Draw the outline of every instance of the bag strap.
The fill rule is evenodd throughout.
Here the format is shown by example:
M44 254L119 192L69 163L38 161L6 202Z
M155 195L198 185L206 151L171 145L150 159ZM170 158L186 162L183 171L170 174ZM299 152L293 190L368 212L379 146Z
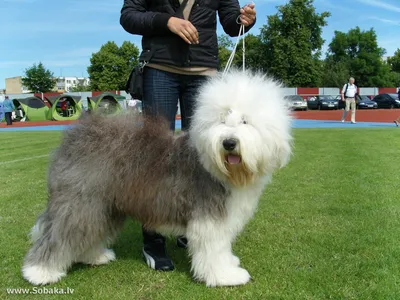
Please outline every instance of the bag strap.
M184 11L186 7L188 2L190 1L188 0L183 0L180 6L176 12L176 15L179 17L183 16L184 18Z
M185 7L183 11L183 15L185 20L188 20L193 6L195 1L196 0L188 0Z

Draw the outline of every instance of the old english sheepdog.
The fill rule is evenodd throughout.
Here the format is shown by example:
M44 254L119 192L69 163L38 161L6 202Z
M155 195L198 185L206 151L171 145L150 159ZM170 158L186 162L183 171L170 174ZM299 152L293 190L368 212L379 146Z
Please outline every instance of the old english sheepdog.
M260 74L233 71L225 76L217 76L211 79L200 89L190 130L175 137L170 131L166 121L154 118L139 119L140 117L127 114L112 116L93 115L66 131L61 145L55 152L49 169L48 180L49 201L46 210L40 215L31 231L33 245L25 257L22 273L24 278L34 285L54 283L60 280L74 263L100 265L115 260L116 254L107 246L113 242L127 217L135 218L147 228L164 234L185 235L188 239L188 247L194 279L203 282L209 287L243 285L251 279L248 271L241 267L239 258L232 253L232 242L253 215L262 192L275 170L284 166L289 160L291 153L291 117L280 86L272 80Z

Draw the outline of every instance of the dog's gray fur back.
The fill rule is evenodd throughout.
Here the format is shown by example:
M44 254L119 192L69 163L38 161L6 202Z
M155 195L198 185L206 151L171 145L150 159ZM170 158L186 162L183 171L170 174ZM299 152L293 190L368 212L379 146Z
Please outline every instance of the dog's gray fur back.
M26 257L26 264L57 264L60 255L79 254L108 239L111 241L121 227L126 216L130 216L138 220L148 229L156 229L160 226L185 227L188 221L205 216L218 219L225 215L225 202L230 193L201 166L195 149L189 145L186 133L176 137L169 131L167 122L160 119L150 119L146 120L130 114L109 117L95 114L82 120L80 124L65 132L61 146L54 153L48 175L48 185L49 199L47 209L38 219L36 226L40 227L40 234ZM63 257L61 261L73 260L73 257Z
M153 229L162 224L183 225L197 213L205 215L223 212L223 199L227 197L225 188L210 175L200 164L195 149L189 146L187 134L176 137L169 131L167 123L161 119L142 120L134 115L128 114L116 117L95 116L90 118L66 133L62 144L57 151L50 169L49 177L50 207L59 207L58 199L67 197L69 204L80 205L84 202L90 203L92 209L100 207L109 214L119 214L132 216L148 227Z

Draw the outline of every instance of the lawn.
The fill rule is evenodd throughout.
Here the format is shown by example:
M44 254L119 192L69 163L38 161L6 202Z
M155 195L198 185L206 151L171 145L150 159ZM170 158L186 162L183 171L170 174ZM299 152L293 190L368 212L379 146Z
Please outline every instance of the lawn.
M48 287L75 289L70 299L348 299L400 299L400 146L399 129L299 129L295 131L295 146L293 158L288 166L278 172L262 197L256 216L247 226L234 245L234 251L241 259L242 264L253 277L253 282L241 287L208 289L204 285L193 282L189 272L189 262L185 250L175 247L173 240L169 241L168 247L177 269L169 274L151 271L141 260L141 244L140 225L129 220L114 247L118 260L106 266L92 267L78 265L59 283ZM26 133L0 133L1 144L0 149L0 299L11 298L6 292L6 288L32 288L21 276L20 271L23 258L29 247L27 234L36 217L46 206L46 181L47 155L59 142L60 132L30 132Z

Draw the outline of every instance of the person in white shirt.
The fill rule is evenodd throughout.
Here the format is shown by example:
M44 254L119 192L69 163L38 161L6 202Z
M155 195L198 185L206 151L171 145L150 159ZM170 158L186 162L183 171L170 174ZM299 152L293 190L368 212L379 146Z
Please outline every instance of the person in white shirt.
M395 124L398 128L399 126L400 120L400 116L395 120L394 121ZM398 98L400 101L400 88L398 88Z
M136 104L136 100L134 99L130 99L128 102L128 107L131 111L132 110L135 108Z
M128 101L128 106L129 110L136 111L137 113L141 113L141 101L136 99L132 99Z
M357 86L354 84L355 80L352 76L348 83L344 85L341 93L342 101L345 101L346 103L345 109L343 113L341 121L344 122L346 118L348 112L351 108L351 123L355 124L356 123L355 119L356 109L356 104L355 99L357 92Z

